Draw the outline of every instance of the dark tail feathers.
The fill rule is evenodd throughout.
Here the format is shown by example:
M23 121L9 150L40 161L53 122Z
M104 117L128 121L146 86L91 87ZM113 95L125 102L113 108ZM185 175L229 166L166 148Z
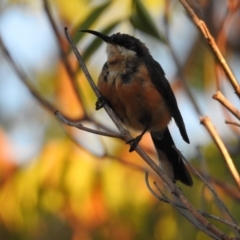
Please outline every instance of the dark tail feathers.
M163 136L160 140L153 136L156 134L151 134L152 139L160 160L163 159L165 160L165 165L167 161L168 168L172 171L171 175L170 173L165 173L171 176L169 176L174 182L177 180L181 181L183 183L188 186L192 186L193 182L191 176L186 168L184 163L180 156L178 154L173 148L172 146L175 145L172 138L168 128L164 131ZM166 169L164 169L164 165L163 168L166 172ZM162 164L163 165L163 162L161 162Z

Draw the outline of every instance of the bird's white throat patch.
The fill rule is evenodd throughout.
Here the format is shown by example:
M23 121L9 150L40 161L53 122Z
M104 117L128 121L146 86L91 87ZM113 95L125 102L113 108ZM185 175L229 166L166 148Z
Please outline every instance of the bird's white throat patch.
M120 57L125 59L126 58L132 57L136 56L136 52L133 51L125 48L121 46L108 43L107 46L106 50L108 57L108 59L118 58Z

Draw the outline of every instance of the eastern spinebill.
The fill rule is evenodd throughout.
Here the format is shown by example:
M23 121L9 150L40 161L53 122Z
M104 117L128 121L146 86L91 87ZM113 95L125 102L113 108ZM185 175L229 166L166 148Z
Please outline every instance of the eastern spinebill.
M98 88L102 96L96 103L96 108L100 109L106 101L118 117L125 126L141 132L141 134L128 142L131 146L130 151L134 150L144 134L149 131L158 154L159 160L163 169L170 179L174 182L178 180L187 185L192 187L193 183L191 176L185 166L183 161L179 155L173 148L174 142L168 128L168 124L173 117L185 142L189 143L189 140L183 119L179 110L175 96L160 64L154 60L145 44L138 39L126 34L117 33L110 36L91 30L83 30L80 32L87 32L97 36L106 42L107 46L106 50L107 54L107 60L104 64L97 83Z

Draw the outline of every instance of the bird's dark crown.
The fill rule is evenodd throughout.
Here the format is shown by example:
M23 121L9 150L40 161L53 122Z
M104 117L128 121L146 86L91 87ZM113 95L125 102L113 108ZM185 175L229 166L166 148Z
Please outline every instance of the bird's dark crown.
M136 52L137 56L146 56L150 54L148 49L145 45L145 44L140 41L140 40L134 37L127 34L116 33L116 34L111 35L110 37L112 41L111 43L114 44L121 46L129 50Z

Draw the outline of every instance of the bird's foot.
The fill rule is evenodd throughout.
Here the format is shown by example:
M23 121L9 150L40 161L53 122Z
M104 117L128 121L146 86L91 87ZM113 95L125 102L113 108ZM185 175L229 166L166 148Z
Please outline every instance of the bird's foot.
M126 142L126 144L130 144L130 147L129 152L130 152L134 151L140 141L142 137L141 135L137 136L136 138L130 139L130 140Z
M99 97L95 105L95 109L98 110L102 108L107 102L106 98L102 96L100 97Z

